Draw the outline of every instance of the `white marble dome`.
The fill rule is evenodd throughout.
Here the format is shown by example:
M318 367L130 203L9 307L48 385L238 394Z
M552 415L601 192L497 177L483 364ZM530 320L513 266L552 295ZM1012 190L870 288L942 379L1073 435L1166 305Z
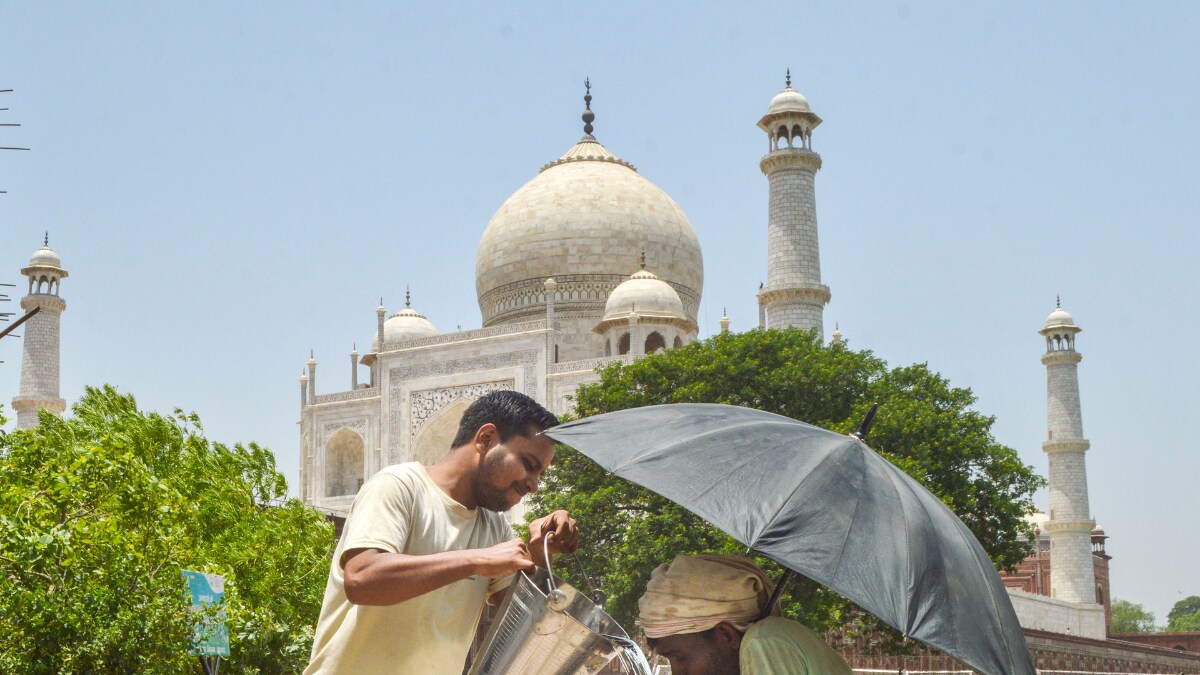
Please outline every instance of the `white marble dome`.
M1047 318L1045 324L1046 328L1066 326L1075 326L1072 315L1060 307L1057 307Z
M767 113L769 115L784 113L812 113L806 97L788 86L771 100Z
M30 260L29 266L34 267L39 266L46 267L61 268L61 259L56 252L51 249L47 245L34 252Z
M703 261L698 239L686 215L668 195L587 134L559 159L544 166L539 174L509 197L494 214L479 243L476 265L477 292L485 326L542 318L545 306L544 280L553 276L559 284L555 297L561 311L599 318L609 292L627 278L629 262L642 250L657 263L660 278L677 290L688 316L695 318L703 285Z
M618 286L609 296L605 306L603 319L607 321L619 316L628 316L635 311L641 315L672 317L686 320L688 318L679 296L671 286L652 273L643 269Z
M410 307L406 308L388 318L384 324L384 342L404 341L433 336L438 334L437 330L427 318Z

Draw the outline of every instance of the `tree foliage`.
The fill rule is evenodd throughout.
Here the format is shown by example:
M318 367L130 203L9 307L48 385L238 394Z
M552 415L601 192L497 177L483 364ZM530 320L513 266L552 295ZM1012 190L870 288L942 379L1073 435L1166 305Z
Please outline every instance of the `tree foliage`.
M1111 604L1111 633L1132 633L1155 632L1155 617L1152 613L1144 609L1142 605L1115 598Z
M576 396L576 414L581 417L646 405L687 402L725 403L766 410L840 432L854 431L873 402L881 408L869 438L870 445L941 498L973 531L998 565L1011 568L1027 556L1031 530L1022 518L1033 510L1032 495L1045 482L1019 459L1015 451L997 443L991 434L993 419L972 409L975 399L970 390L956 387L923 364L892 368L868 351L854 351L844 344L821 345L812 332L771 330L719 335L631 363L606 366L599 382L581 387ZM532 514L558 508L568 509L580 524L583 545L577 555L607 596L606 610L628 627L637 615L636 603L653 568L677 554L717 551L744 554L746 548L673 503L610 474L572 449L562 447L533 502ZM793 585L784 597L784 612L819 627L841 626L858 613L852 605L806 579ZM763 566L777 575L780 568L762 558ZM587 583L576 574L575 583Z
M1176 602L1167 615L1168 621L1167 630L1174 632L1200 631L1200 596L1193 595Z
M225 668L234 673L297 673L307 660L332 544L332 529L322 516L294 500L283 501L287 486L269 451L252 443L230 447L206 440L196 414L163 415L138 411L134 398L108 387L88 390L66 419L43 413L39 427L0 436L0 632L6 643L0 654L0 673L199 673L198 659L187 652L193 624L182 568L225 575L227 616L232 654Z

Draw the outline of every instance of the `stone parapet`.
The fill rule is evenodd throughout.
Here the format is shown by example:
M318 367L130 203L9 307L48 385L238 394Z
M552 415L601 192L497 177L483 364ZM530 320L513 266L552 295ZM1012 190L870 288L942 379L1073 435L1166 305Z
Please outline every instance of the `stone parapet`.
M545 319L540 319L444 334L408 340L386 342L380 351L387 352L455 343L496 337L521 333L543 331L551 329Z
M760 159L760 169L763 174L768 174L780 169L795 168L816 172L822 167L822 161L819 154L806 149L798 148L789 148L772 151Z
M1090 442L1083 439L1058 439L1060 440L1047 441L1042 444L1043 450L1048 453L1082 453L1087 451L1090 447Z
M59 296L45 293L35 293L22 298L20 302L21 307L26 311L32 310L35 307L40 307L43 312L61 313L66 310L67 305L66 301Z
M1079 603L1028 593L1013 589L1007 589L1021 626L1026 628L1095 639L1104 639L1106 634L1104 605Z
M825 285L817 283L798 283L785 286L767 287L759 292L760 303L765 304L769 308L774 304L784 302L800 302L826 304L831 300L831 290Z
M622 363L627 364L632 363L635 359L634 355L630 354L579 360L552 364L549 369L549 374L559 374L581 372L590 372L594 371L598 368L602 368L614 363Z
M17 414L17 426L24 429L35 428L38 424L38 411L44 409L55 414L60 414L66 410L66 401L60 398L51 398L19 395L12 400L12 408Z
M1081 362L1083 356L1079 353L1074 351L1060 350L1062 351L1053 351L1045 353L1041 358L1041 362L1046 366L1065 364L1077 364Z
M341 392L317 395L314 400L310 401L310 405L318 405L322 404L378 398L380 395L380 390L378 386L367 387Z
M1095 527L1095 521L1092 519L1081 519L1079 520L1052 520L1044 522L1044 528L1047 533L1070 531L1081 531L1087 533L1090 541L1090 534Z

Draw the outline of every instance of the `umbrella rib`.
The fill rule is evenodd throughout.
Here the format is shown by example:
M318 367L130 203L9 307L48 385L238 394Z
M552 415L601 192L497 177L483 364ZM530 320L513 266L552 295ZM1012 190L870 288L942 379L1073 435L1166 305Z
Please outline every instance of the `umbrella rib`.
M852 514L841 545L838 552L836 561L832 575L835 579L845 555L846 547L848 543L850 530L853 526L857 513L862 502L862 492L861 485L855 496L855 506ZM860 465L864 463L861 452L858 456Z
M909 529L906 527L902 529L905 539L905 558L909 582L909 586L904 596L905 605L903 615L905 619L905 625L901 632L907 637L909 635L913 618L910 613L911 609L909 601L914 590L914 572L911 552L912 544ZM913 494L912 486L903 481L897 471L892 471L884 469L890 482L899 496L902 486L909 494ZM904 499L899 499L900 509L904 516L904 523L908 520ZM889 466L894 467L889 461Z

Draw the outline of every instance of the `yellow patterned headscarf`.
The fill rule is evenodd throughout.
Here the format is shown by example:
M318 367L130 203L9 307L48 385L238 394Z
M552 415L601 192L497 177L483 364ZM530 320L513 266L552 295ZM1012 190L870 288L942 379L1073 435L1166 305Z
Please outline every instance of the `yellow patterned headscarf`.
M639 599L640 620L646 636L653 639L672 635L704 632L725 621L743 631L756 619L769 599L774 587L764 572L751 560L739 556L707 554L698 556L679 555L670 563L664 563L653 571L645 593Z

